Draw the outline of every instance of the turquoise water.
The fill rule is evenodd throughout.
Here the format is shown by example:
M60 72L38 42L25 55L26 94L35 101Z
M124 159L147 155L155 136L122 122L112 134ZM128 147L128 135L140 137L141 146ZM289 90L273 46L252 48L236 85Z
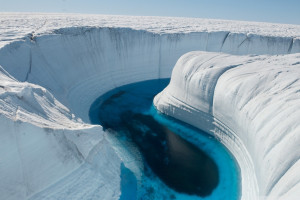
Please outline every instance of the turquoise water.
M135 144L143 156L145 164L145 176L157 176L168 187L175 191L171 199L175 198L178 199L199 199L238 199L240 190L239 185L239 171L235 161L223 145L203 131L199 130L179 121L163 115L156 111L152 104L154 96L164 89L169 82L169 79L161 79L157 80L145 81L127 85L112 90L98 98L91 107L90 112L91 123L103 125L104 129L109 129L118 133L118 137L128 140ZM155 181L155 178L148 177L149 180ZM138 187L127 187L130 189ZM151 191L154 193L162 191ZM151 171L150 175L146 171Z

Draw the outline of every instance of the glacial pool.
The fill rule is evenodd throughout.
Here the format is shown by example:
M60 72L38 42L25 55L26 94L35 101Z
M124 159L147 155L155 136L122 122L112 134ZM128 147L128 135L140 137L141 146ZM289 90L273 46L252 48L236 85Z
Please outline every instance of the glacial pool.
M157 79L130 84L119 87L108 92L98 98L92 105L90 109L90 119L93 124L101 124L107 133L126 144L130 144L128 148L134 147L139 151L135 154L137 158L141 155L143 164L141 168L142 174L141 180L137 181L132 172L130 176L124 176L123 179L131 179L121 183L122 193L120 200L127 199L239 199L240 195L240 184L239 169L234 159L227 149L209 134L177 120L166 116L156 111L152 103L154 96L164 89L169 84L169 79ZM125 144L122 148L126 148Z

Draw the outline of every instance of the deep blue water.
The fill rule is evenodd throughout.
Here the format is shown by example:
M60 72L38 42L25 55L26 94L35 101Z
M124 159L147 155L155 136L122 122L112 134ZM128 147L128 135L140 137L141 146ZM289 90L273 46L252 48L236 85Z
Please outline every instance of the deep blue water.
M112 90L98 98L91 107L90 112L90 118L92 123L101 125L106 129L111 129L131 141L136 145L143 156L146 167L161 179L167 186L180 193L184 193L190 195L196 195L203 198L212 199L238 199L239 195L239 179L238 168L234 160L225 147L216 140L204 132L179 121L165 116L156 111L152 104L154 96L164 89L169 82L169 79L161 79L157 80L145 81L127 85Z

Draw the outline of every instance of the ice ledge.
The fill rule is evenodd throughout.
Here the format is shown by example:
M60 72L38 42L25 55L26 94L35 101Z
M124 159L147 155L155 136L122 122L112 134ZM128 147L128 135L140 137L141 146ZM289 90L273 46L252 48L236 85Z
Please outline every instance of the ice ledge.
M293 188L299 188L300 170L295 171L295 166L299 164L299 154L298 150L300 125L297 119L300 119L300 82L298 77L300 69L299 54L280 56L236 56L224 54L201 52L191 52L181 57L173 70L171 81L169 85L165 90L155 97L154 103L158 110L166 114L205 130L214 135L233 153L241 168L242 180L242 199L269 198L292 198L300 194Z
M0 199L14 200L15 199L25 199L50 186L43 194L45 195L36 199L40 199L56 195L59 199L64 198L69 198L68 194L61 194L61 191L66 191L71 190L77 180L76 184L87 184L93 181L94 176L99 178L103 183L96 182L100 185L106 182L105 187L95 188L95 193L116 196L120 193L119 183L121 161L102 131L102 127L85 124L74 116L68 109L55 99L52 94L43 87L25 82L20 82L12 77L0 66L0 139L1 143L0 148L0 189ZM54 187L50 185L62 180L65 184L57 189L50 189ZM108 162L110 165L110 170L103 170L103 165L107 165ZM75 172L81 169L85 169L79 175ZM82 188L92 193L90 188ZM82 199L78 196L71 199ZM71 178L72 182L65 181Z

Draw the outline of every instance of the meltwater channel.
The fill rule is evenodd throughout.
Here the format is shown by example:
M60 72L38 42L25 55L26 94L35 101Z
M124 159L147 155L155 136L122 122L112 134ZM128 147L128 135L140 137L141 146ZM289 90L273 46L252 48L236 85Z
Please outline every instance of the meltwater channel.
M143 158L144 167L143 172L143 177L148 180L141 183L147 185L149 191L149 185L154 184L158 180L167 188L173 192L169 199L239 199L240 195L240 184L239 169L234 159L227 149L214 138L207 133L175 119L166 116L158 112L152 104L154 96L164 89L169 82L169 79L158 79L140 82L119 87L108 92L98 98L92 105L90 109L90 119L93 124L101 124L105 130L112 134L120 140L126 140L135 146L139 151ZM138 198L137 192L126 191L131 194L121 195L121 199ZM149 193L162 193L164 187L160 187L158 192L150 186L151 190L144 194L149 195L158 196ZM129 180L127 183L131 184Z

